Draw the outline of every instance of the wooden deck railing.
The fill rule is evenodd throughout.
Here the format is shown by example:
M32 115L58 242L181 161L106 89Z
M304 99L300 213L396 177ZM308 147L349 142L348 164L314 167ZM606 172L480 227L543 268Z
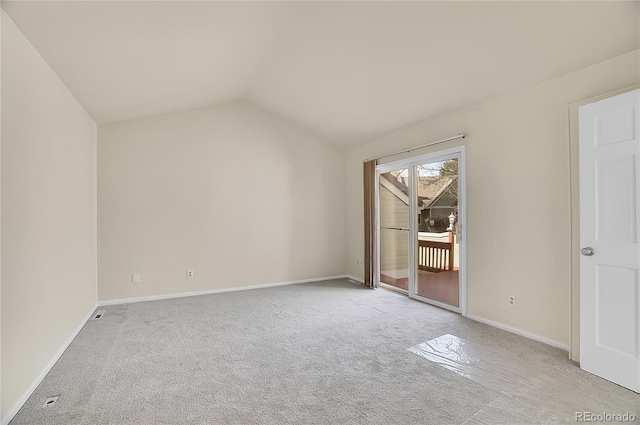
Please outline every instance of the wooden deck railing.
M418 267L419 269L433 272L452 271L454 264L454 246L453 242L440 242L424 240L419 240L418 253Z

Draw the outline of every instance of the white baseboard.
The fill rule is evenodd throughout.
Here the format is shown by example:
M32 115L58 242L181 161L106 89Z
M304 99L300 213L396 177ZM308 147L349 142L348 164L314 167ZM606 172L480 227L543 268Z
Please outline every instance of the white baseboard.
M92 316L98 305L96 304L91 309L87 315L81 323L66 341L29 387L28 389L24 391L22 395L0 422L3 425L7 425L14 417L53 367L76 337L85 325Z
M337 279L343 279L349 277L346 275L339 275L337 276L332 276L290 281L262 284L256 285L237 287L218 289L181 293L177 293L149 296L99 301L97 306L104 306L142 302L149 301L196 296L213 294L266 288L298 284Z
M482 318L468 313L465 317L500 329L532 339L567 351L569 351L569 346L565 344L549 339L540 336L523 330L506 325L487 319Z

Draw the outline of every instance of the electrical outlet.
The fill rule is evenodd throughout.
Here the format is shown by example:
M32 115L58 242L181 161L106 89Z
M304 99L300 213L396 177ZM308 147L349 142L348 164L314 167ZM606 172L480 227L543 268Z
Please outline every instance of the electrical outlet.
M194 276L194 270L190 269L187 269L186 272L186 278L188 279L192 279Z
M517 306L516 305L516 297L514 296L509 296L508 301L509 305L513 307Z
M137 273L132 273L131 278L131 282L134 283L140 283L141 281L141 274L136 272Z

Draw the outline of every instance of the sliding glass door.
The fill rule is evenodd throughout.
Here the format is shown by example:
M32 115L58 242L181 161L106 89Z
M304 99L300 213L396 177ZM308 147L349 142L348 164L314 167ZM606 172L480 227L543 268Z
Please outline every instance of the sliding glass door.
M379 281L382 287L402 292L413 298L459 312L465 313L465 290L463 268L464 260L464 147L444 151L377 166L378 189L377 193L379 241L378 247L379 259Z
M410 214L409 203L409 171L406 167L379 174L378 196L379 204L379 265L380 269L379 276L380 282L404 291L408 291L409 275L409 218Z
M458 159L454 157L446 160L425 163L417 166L416 187L417 185L416 202L418 219L417 228L417 278L415 284L415 295L454 307L459 307L459 269L460 263L459 236Z

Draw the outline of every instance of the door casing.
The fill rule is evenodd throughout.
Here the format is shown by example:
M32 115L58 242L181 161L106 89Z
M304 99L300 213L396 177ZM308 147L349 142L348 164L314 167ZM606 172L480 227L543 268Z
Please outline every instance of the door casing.
M640 333L638 318L638 301L637 275L639 266L637 225L638 215L638 137L640 89L621 94L582 106L579 111L580 141L580 247L595 247L595 258L593 248L584 248L580 263L580 277L581 368L638 392L640 388L640 364L638 358L638 340ZM623 121L632 134L621 138L615 129L624 128ZM619 209L603 200L610 195L614 201L620 203ZM617 313L619 305L635 319ZM619 215L622 227L615 224ZM617 290L610 289L615 284L620 285ZM630 341L628 332L634 335ZM630 195L632 202L628 203Z
M639 84L630 87L601 95L570 104L568 109L569 121L569 158L570 180L568 189L570 198L571 247L571 324L569 352L569 358L577 362L580 361L580 248L580 209L579 194L580 186L579 163L579 126L578 111L581 106L631 91L640 88Z

